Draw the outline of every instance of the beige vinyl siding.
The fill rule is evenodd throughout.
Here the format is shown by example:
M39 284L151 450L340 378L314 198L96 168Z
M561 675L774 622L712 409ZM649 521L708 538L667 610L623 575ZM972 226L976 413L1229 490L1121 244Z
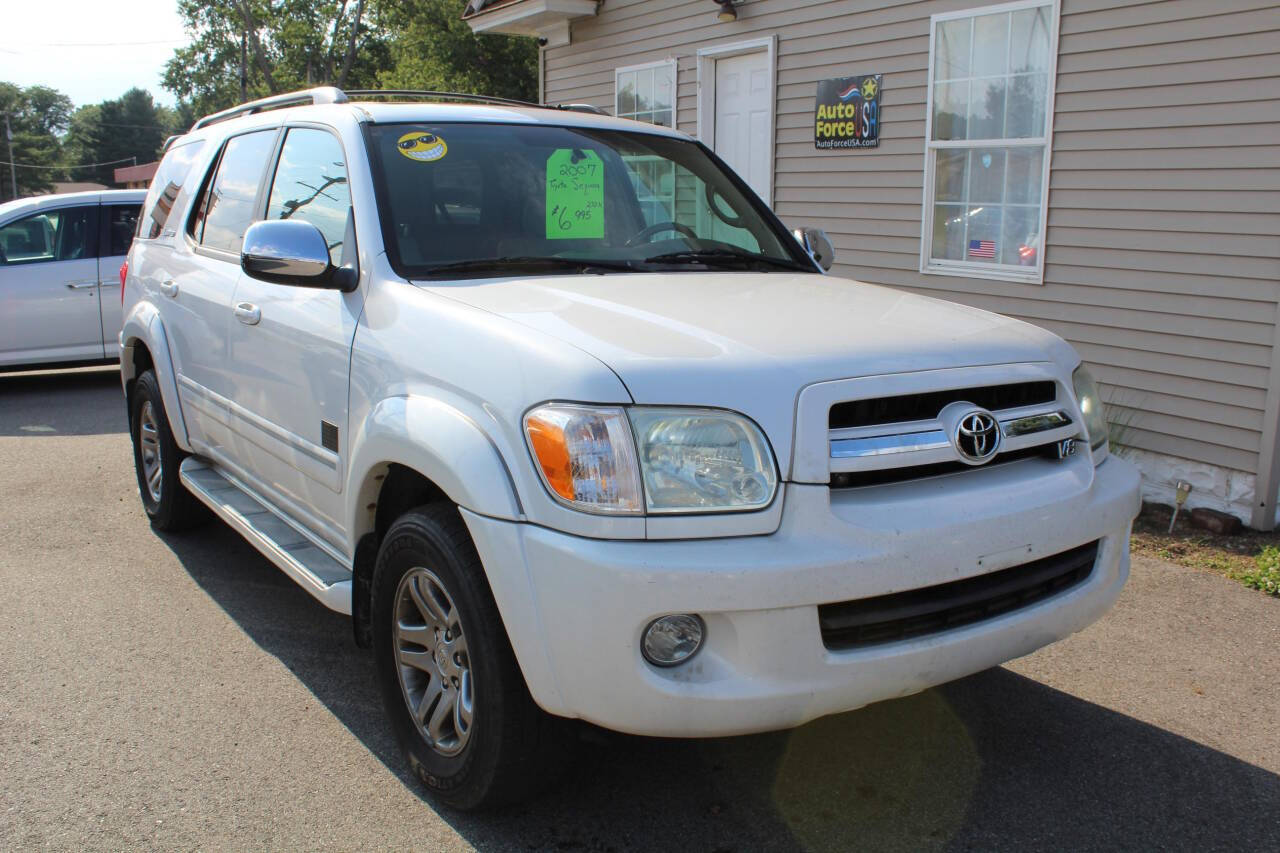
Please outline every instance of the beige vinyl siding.
M937 0L933 2L748 0L740 5L738 23L718 24L713 4L673 0L606 0L597 17L574 23L572 45L545 51L547 101L586 101L612 110L614 67L674 57L678 60L676 127L697 134L697 48L777 35L775 209L788 225L816 225L827 229L838 251L835 273L950 299L1029 320L1064 336L1093 367L1126 430L1124 440L1135 447L1257 473L1280 294L1280 27L1280 5L1273 0L1122 2L1114 0L1062 0L1043 285L919 273L930 14L990 5L979 0ZM884 73L880 148L855 152L819 152L812 144L815 85L820 78Z

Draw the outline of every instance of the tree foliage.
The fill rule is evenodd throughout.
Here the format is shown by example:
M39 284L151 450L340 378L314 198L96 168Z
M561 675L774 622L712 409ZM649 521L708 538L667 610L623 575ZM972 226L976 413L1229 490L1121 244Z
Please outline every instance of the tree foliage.
M0 113L8 115L12 138L7 141L3 139L3 117L0 115L0 143L5 143L0 150L0 160L6 161L6 165L0 165L0 201L15 197L10 171L16 171L18 196L48 191L61 175L53 168L37 168L21 167L11 170L7 163L11 160L24 166L57 167L61 153L59 135L68 125L72 108L71 99L56 90L42 86L21 87L7 82L0 82Z
M457 0L179 0L179 10L192 42L177 51L166 67L163 85L200 116L252 98L319 85L334 85L345 88L423 88L491 94L528 99L536 98L536 46L533 40L493 35L475 35L461 19L463 3Z
M154 161L168 135L177 132L177 117L173 111L155 104L149 92L133 87L119 98L78 108L71 117L69 129L64 139L64 152L67 163L103 163L103 165L77 171L74 177L78 180L92 180L109 186L113 184L114 169L130 164L121 161L132 157L140 164Z

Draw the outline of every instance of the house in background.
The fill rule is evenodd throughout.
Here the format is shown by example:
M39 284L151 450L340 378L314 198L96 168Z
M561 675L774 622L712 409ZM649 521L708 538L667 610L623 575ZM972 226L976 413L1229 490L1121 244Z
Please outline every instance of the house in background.
M147 189L158 168L159 160L149 163L133 165L114 169L113 178L118 188L139 189Z
M463 15L476 32L512 33L540 38L540 92L547 103L585 102L617 115L676 127L702 140L735 168L790 226L824 227L836 246L836 274L979 306L1045 326L1073 343L1105 387L1117 445L1144 470L1147 496L1170 503L1179 478L1195 486L1188 503L1231 511L1258 529L1274 528L1280 472L1277 429L1280 382L1280 4L1263 0L1120 2L1113 0L1030 0L994 5L979 1L797 0L471 0ZM848 102L834 118L876 123L876 147L817 147L831 114L818 115L816 97L823 80ZM656 174L648 192L676 212L680 188ZM872 98L854 89L869 76Z

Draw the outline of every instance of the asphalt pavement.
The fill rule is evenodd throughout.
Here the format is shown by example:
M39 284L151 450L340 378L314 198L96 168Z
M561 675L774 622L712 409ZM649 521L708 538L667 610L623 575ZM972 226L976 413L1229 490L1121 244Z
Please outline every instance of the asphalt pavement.
M406 771L385 727L367 653L355 648L347 619L327 611L219 522L183 536L155 535L140 509L117 373L109 368L0 376L0 849L291 849L703 851L945 849L1280 849L1280 603L1222 578L1150 559L1136 559L1130 583L1114 611L1086 631L1024 659L921 694L821 720L791 732L711 741L653 740L586 731L566 774L531 802L492 815L463 815L433 805Z

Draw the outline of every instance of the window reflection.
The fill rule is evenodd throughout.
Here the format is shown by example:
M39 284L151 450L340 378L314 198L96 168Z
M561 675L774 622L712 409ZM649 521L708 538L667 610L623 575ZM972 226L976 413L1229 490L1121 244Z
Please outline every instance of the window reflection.
M332 263L337 265L340 260L350 202L350 197L344 153L338 139L326 131L312 128L291 128L288 132L273 181L267 212L267 219L295 219L311 223L321 231L329 248Z

